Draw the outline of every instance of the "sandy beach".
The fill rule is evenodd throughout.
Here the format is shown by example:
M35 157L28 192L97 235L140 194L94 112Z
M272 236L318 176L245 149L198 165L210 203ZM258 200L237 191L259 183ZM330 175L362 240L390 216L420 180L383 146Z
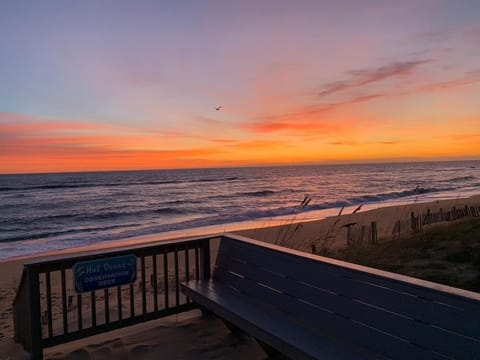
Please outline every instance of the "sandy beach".
M213 316L203 318L199 310L192 311L64 344L44 350L44 357L51 359L135 359L140 357L146 359L161 357L167 359L264 359L266 355L257 343L248 336L231 334L221 321ZM354 244L369 244L407 235L412 232L412 218L419 218L417 232L433 226L441 226L448 221L440 221L440 213L446 219L452 211L468 213L469 209L480 209L480 196L475 196L467 199L443 200L427 203L418 203L353 212L320 220L298 223L293 219L277 226L236 231L241 235L307 252L326 253ZM21 274L24 258L0 262L0 360L13 359L26 359L28 356L21 347L13 342L13 328L12 305ZM135 243L136 239L131 239L128 243ZM153 240L154 236L146 240Z
M267 242L271 242L287 247L302 251L327 254L331 251L346 247L350 243L365 244L370 243L372 230L370 225L375 222L376 242L397 237L408 236L412 231L411 220L412 214L421 221L427 215L427 223L423 224L419 220L418 231L426 230L430 227L446 225L449 221L434 221L430 215L431 223L428 223L428 214L443 214L445 219L447 212L464 211L465 207L476 207L477 211L480 204L480 195L464 199L440 200L432 202L416 203L376 208L365 211L348 211L342 212L341 216L333 216L320 220L298 223L294 221L287 221L283 224L269 227L243 230L235 232L244 236ZM350 227L351 241L347 240Z

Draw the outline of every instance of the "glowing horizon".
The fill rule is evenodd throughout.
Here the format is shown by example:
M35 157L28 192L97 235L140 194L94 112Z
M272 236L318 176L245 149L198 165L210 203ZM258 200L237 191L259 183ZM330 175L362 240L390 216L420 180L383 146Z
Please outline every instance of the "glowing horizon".
M162 5L149 2L107 1L100 5L92 1L66 5L59 1L5 3L0 6L0 48L5 56L0 57L0 173L12 173L246 166L283 164L480 159L480 49L479 2L424 1L421 6L414 2L386 5L381 1L299 2L278 0L258 3L249 1L233 4L217 1Z

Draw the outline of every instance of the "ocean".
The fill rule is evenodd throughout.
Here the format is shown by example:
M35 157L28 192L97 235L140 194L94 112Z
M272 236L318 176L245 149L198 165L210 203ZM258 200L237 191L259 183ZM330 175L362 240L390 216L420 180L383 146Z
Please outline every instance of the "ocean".
M446 162L299 166L133 171L0 175L0 259L34 254L42 252L106 242L111 242L137 236L216 225L226 231L247 221L264 226L281 219L310 220L338 213L339 209L362 205L362 209L379 207L393 204L459 198L480 194L480 161ZM304 199L310 199L307 205L300 205Z

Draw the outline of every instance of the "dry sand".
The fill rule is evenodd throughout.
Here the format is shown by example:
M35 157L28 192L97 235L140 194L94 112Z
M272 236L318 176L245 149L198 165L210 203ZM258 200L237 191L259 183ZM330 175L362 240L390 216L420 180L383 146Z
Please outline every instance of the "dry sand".
M189 312L165 318L110 332L105 334L83 339L44 350L45 358L60 360L61 359L190 359L264 359L265 355L254 339L244 335L232 335L218 318L212 316L202 317L199 310L193 310Z
M155 359L160 357L164 359L265 359L266 355L255 341L246 335L231 334L219 319L212 317L202 317L198 309L189 312L87 338L50 348L44 351L45 358L58 359ZM470 198L413 204L382 208L351 214L345 214L321 220L299 223L287 221L281 226L237 231L238 234L308 252L320 252L325 245L329 251L347 246L347 232L346 223L350 225L358 243L361 233L365 235L363 241L368 242L371 222L376 222L378 241L396 236L407 235L411 230L410 220L411 212L417 214L426 213L428 209L433 213L441 209L445 212L455 207L480 206L480 195ZM12 304L20 278L24 259L0 262L0 360L27 359L28 355L21 346L13 343L13 327ZM133 238L130 243L136 242Z
M480 194L466 199L442 200L424 203L415 203L403 205L385 207L352 213L344 213L340 216L335 216L320 220L297 223L293 221L277 226L237 231L235 233L262 241L268 242L306 252L312 252L312 244L316 253L322 253L322 249L326 247L330 251L348 246L347 235L349 223L354 242L362 243L362 232L364 244L370 242L371 226L372 221L376 223L378 241L411 235L411 212L416 216L429 213L437 213L441 210L445 213L454 209L463 209L467 206L475 206L480 213ZM439 222L439 223L423 226L422 231L431 226L442 226L449 222Z

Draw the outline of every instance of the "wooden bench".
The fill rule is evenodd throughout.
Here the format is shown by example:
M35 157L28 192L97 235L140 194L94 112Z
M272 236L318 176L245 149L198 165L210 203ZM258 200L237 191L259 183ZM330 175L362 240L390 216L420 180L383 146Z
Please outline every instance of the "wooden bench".
M295 359L364 359L379 358L408 359L480 359L480 294L453 288L322 257L311 255L240 237L229 235L221 239L212 279L190 281L182 284L182 290L190 299L222 318L230 327L239 328L256 338L261 345Z

